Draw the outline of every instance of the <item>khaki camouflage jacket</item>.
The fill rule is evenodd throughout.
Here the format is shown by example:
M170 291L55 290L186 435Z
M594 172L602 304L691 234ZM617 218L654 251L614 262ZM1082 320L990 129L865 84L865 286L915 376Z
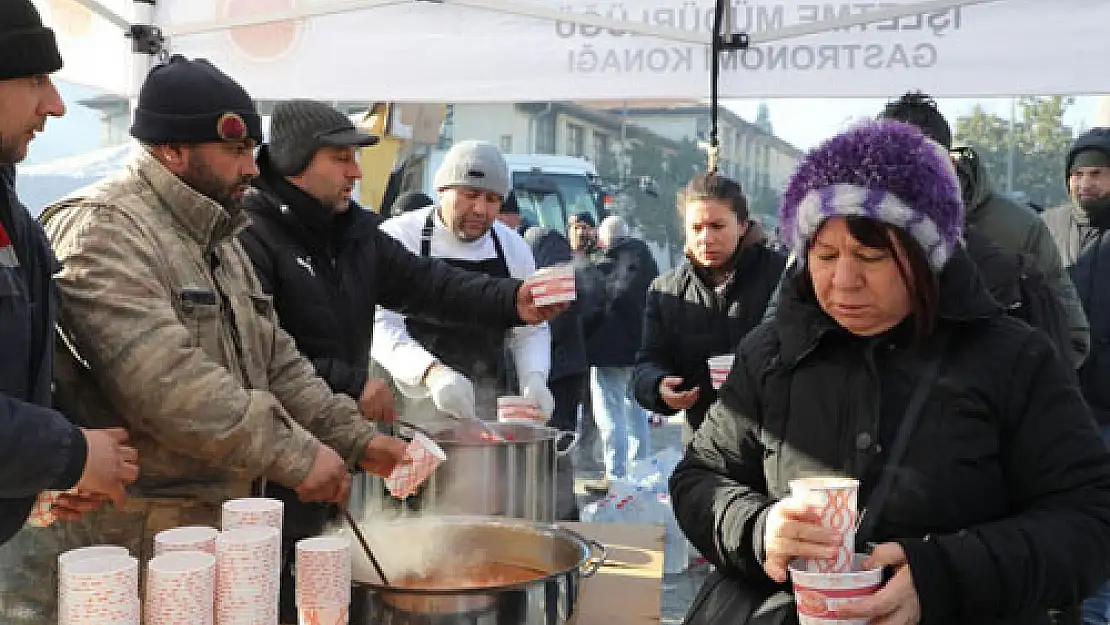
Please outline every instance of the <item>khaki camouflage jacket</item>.
M162 498L186 497L215 501L247 494L251 481L262 477L293 488L309 474L319 440L337 450L353 467L376 429L362 418L353 399L331 392L278 324L270 298L263 294L248 257L235 236L246 223L245 215L233 215L187 186L142 148L138 152L122 173L48 208L42 219L63 269L56 277L60 293L60 351L56 373L57 403L85 426L125 425L139 451L141 475L135 495Z

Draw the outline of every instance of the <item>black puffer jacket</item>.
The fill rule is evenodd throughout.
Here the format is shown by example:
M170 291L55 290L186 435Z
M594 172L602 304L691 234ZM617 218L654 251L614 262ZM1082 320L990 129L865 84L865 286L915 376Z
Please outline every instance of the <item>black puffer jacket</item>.
M84 435L61 414L50 408L56 306L51 277L59 267L40 226L34 222L14 192L14 167L0 163L0 543L6 542L24 523L38 492L51 489L67 489L75 485L83 472L87 451Z
M618 239L596 263L596 276L600 283L602 305L590 316L584 317L585 337L590 365L600 367L632 367L642 338L642 327L648 289L652 282L659 274L658 266L648 246L643 241L632 238Z
M709 406L716 400L717 394L710 383L707 359L712 356L733 353L743 337L760 323L769 299L776 288L785 264L785 257L746 236L734 259L735 273L721 296L712 288L703 272L688 261L653 281L648 296L644 320L643 341L637 354L632 386L636 399L645 409L661 414L671 415L677 412L663 403L658 391L660 381L666 376L678 376L684 379L683 389L700 388L698 402L685 413L687 424L695 430L700 425Z
M318 374L335 390L358 399L367 380L375 307L379 305L410 315L489 323L506 327L521 323L516 310L516 292L521 282L513 279L496 279L456 269L438 260L418 257L378 229L379 217L353 203L348 212L337 215L271 170L264 147L259 159L261 174L244 203L253 223L240 237L254 264L264 289L271 294L283 328L294 338L300 351L313 362Z
M1079 207L1071 203L1045 211L1043 218L1057 243L1064 263L1079 293L1080 299L1090 324L1092 346L1090 354L1078 373L1084 395L1101 425L1110 427L1110 290L1105 286L1110 278L1110 215L1097 215L1094 220Z
M1003 314L987 295L965 252L959 249L942 274L938 332L950 337L939 377L927 400L872 540L899 542L905 551L921 605L923 624L1046 624L1048 607L1074 606L1110 576L1110 455L1100 440L1088 408L1068 378L1067 366L1042 334ZM680 525L697 548L723 570L750 584L769 584L761 565L766 514L773 502L789 495L789 481L804 476L838 474L861 479L861 507L874 487L926 357L907 346L908 323L879 337L857 338L840 329L811 299L799 295L792 280L786 284L776 319L753 331L740 346L737 364L671 480L671 494ZM936 352L936 336L924 345L924 352Z
M1031 208L1017 203L996 192L992 187L985 164L972 148L958 148L957 168L966 209L967 230L977 230L991 242L1012 255L1024 255L1024 260L1039 271L1048 287L1059 301L1059 313L1063 318L1055 323L1068 332L1069 338L1065 353L1076 368L1083 362L1092 346L1089 327L1074 285L1060 262L1059 253L1048 230ZM978 264L980 258L973 256Z

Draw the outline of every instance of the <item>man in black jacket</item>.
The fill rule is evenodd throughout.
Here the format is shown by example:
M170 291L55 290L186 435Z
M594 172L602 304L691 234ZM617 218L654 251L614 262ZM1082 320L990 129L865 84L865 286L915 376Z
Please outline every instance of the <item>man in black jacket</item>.
M971 146L953 147L953 138L950 126L932 98L920 92L910 92L885 106L879 118L896 119L916 126L927 136L952 152L966 209L966 222L970 253L984 275L992 294L1002 305L1032 325L1046 331L1076 368L1082 364L1091 348L1090 329L1074 285L1059 261L1059 253L1048 230L1030 207L1017 203L993 189L985 166ZM1025 305L1021 300L1018 282L1030 270L1039 273L1038 278L1058 301L1057 310L1045 311L1054 318L1042 320L1029 316L1038 311L1020 310ZM987 271L983 259L986 254L994 257L989 263L999 271Z
M260 173L244 202L253 223L240 237L252 259L264 289L271 294L283 328L293 336L300 351L313 362L318 374L335 390L356 399L367 418L390 421L395 415L394 401L386 381L369 377L369 356L376 306L418 316L502 327L545 321L557 309L533 307L529 290L513 279L496 279L450 267L441 261L415 256L378 228L381 219L352 200L354 184L362 175L357 159L357 147L376 144L377 138L357 130L347 117L326 104L303 99L278 103L271 118L270 143L259 150L258 162ZM301 503L293 492L271 484L270 495L284 500L286 513L283 551L286 555L282 586L282 613L296 620L288 558L297 539L320 533L327 518L326 506Z
M1110 227L1110 128L1094 128L1076 139L1067 154L1066 165L1067 183L1070 199L1065 205L1048 210L1042 216L1055 241L1078 292L1091 327L1092 349L1089 357L1079 372L1079 383L1084 396L1100 426L1104 441L1110 444L1110 389L1107 382L1110 370L1110 292L1103 286L1105 280L1110 279L1110 238L1106 235ZM1110 583L1083 603L1084 623L1107 623L1110 619Z
M37 497L44 491L77 488L76 492L61 495L52 513L59 518L68 518L95 509L106 496L122 504L126 486L138 476L136 451L126 446L127 434L122 430L82 430L50 407L55 305L50 277L58 265L42 232L18 198L14 186L14 165L25 158L30 140L43 130L47 117L62 117L65 107L49 75L63 66L51 29L44 27L30 0L5 0L0 6L0 543L4 543L25 523Z
M601 481L588 483L586 489L596 492L607 492L612 479L626 477L629 461L646 459L650 453L650 434L647 412L635 401L630 388L637 350L640 346L648 288L660 272L649 247L644 242L632 237L627 224L621 217L613 215L604 219L598 229L598 245L605 253L598 266L604 285L604 310L597 322L589 323L586 338L588 358L591 365L590 391L594 417L603 444L606 475Z

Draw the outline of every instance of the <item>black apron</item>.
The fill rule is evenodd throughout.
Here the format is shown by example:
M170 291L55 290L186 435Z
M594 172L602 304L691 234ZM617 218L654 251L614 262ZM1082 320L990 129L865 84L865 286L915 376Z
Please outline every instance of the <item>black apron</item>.
M501 394L508 394L505 372L505 329L473 324L428 321L409 317L406 322L408 334L445 365L459 372L470 380L477 391L480 387ZM500 241L492 227L489 232L497 255L493 258L478 261L444 258L439 259L454 267L485 274L497 278L507 278L511 276ZM432 208L422 229L419 256L429 257L436 209Z

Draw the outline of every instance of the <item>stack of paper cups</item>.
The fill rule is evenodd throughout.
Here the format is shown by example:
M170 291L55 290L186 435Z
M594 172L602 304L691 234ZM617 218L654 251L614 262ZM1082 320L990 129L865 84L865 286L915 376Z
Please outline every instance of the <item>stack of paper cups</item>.
M413 494L417 489L436 469L446 459L446 455L440 446L423 434L417 433L406 449L405 455L410 462L397 465L388 477L384 479L385 484L390 493L395 497L403 499Z
M351 564L350 545L347 539L336 536L303 539L296 544L296 602L301 623L315 623L331 625L346 625L348 621L348 608L351 597Z
M154 536L154 556L172 552L189 551L201 551L212 555L216 555L216 539L219 533L216 529L205 526L185 526L162 531Z
M214 555L199 551L175 551L158 555L149 561L147 572L145 625L212 625L214 621L214 608L216 559Z
M222 527L224 531L237 528L259 526L272 527L280 532L282 528L283 503L279 500L266 498L243 498L226 501L222 507Z
M216 625L278 625L278 596L280 565L280 532L272 527L254 526L222 531L217 539L216 604Z
M59 622L63 625L140 625L140 605L138 589L139 568L137 560L121 548L98 549L68 557L64 554L59 560ZM116 549L122 550L122 555Z

